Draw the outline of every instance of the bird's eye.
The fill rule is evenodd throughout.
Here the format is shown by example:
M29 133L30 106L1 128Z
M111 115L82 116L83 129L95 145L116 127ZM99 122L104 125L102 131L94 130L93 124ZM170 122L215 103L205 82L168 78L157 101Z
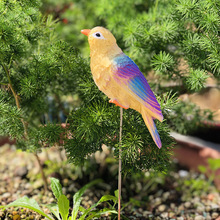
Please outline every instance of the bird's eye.
M97 32L93 34L93 38L94 37L98 39L105 39L101 33L99 32Z

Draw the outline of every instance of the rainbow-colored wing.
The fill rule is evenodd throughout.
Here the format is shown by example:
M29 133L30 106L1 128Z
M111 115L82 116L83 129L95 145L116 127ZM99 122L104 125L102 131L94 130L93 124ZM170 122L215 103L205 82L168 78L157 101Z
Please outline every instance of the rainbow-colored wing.
M127 56L123 53L114 58L113 61L112 69L113 73L113 77L117 83L118 83L123 87L134 97L150 111L154 117L161 121L163 120L163 116L161 112L160 106L156 99L156 98L151 89L146 79L139 69L137 65Z

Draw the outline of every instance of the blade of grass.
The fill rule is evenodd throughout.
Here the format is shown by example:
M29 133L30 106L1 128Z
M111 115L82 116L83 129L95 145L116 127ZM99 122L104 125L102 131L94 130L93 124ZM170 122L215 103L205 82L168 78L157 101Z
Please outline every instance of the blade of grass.
M79 210L80 204L82 199L81 198L85 191L93 185L97 184L98 183L103 181L100 179L96 179L98 180L95 180L89 183L84 186L77 192L75 194L73 197L73 205L72 216L72 220L76 220L77 214Z

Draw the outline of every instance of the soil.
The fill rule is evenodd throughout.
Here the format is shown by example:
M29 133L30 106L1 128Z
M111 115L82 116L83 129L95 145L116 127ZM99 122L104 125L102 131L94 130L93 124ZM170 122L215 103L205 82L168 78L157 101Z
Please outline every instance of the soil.
M155 174L147 172L124 177L123 182L122 196L123 200L123 209L122 214L129 219L158 219L195 220L216 219L220 220L220 197L219 192L210 180L202 174L190 171L179 166L177 161L173 160L173 164L175 165L172 171L165 175L159 173ZM91 157L90 161L82 167L76 167L72 164L68 163L65 156L65 152L56 148L52 148L39 153L39 157L44 164L44 169L48 182L51 176L58 178L63 186L63 192L68 198L72 208L72 196L84 185L94 179L101 178L104 182L85 191L81 205L85 208L89 207L100 199L101 196L109 194L114 195L114 192L117 188L117 164L111 156L107 148L101 153L99 152ZM12 145L6 144L0 147L0 205L6 205L15 200L25 195L36 200L40 204L48 204L56 201L50 189L46 192L44 192L43 182L39 172L39 167L33 154L19 151ZM44 219L43 217L27 209L12 207L4 210L0 208L0 219L11 219L15 220L24 219ZM101 219L114 219L114 216L111 217L107 215ZM50 211L42 207L46 213Z

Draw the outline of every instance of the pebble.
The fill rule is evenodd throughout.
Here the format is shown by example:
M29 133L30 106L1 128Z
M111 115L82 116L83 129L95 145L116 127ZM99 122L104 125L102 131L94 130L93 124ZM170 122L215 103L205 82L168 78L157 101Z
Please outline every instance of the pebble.
M31 188L31 184L30 183L26 183L24 186L25 189L27 189Z
M196 196L196 197L193 198L193 203L197 203L200 202L200 198Z
M170 194L170 192L166 192L164 193L163 194L163 200L165 201L169 198Z
M16 181L14 184L14 188L17 189L19 188L20 183Z
M158 197L161 197L163 193L163 190L161 189L157 191L156 194Z
M166 209L167 208L166 205L163 204L159 206L158 209L159 212L164 212Z
M176 192L174 185L179 188L182 189L180 185L180 175L186 179L191 178L191 172L185 174L180 172L172 174L173 182L171 183L172 189L164 188L156 193L150 191L146 193L144 190L142 194L138 195L137 200L142 201L143 196L149 195L147 204L140 207L136 207L137 213L132 219L155 219L186 220L213 220L219 218L220 199L219 194L214 192L210 189L209 193L197 194L193 197L190 193L186 200L181 200L181 196L185 193L181 191ZM55 201L51 191L44 194L40 184L33 189L33 185L28 182L28 179L22 179L18 176L26 173L21 169L16 171L22 172L16 177L10 176L8 168L4 168L1 174L2 165L0 168L0 205L5 205L21 196L26 195L37 200L39 204L45 203L47 204ZM0 219L11 220L17 220L21 219L32 220L39 220L44 218L27 209L21 209L12 207L4 211L0 210ZM100 199L102 195L109 194L111 186L107 183L109 191L106 193L106 188L96 192L90 190L84 194L83 203L85 208L91 206L96 201ZM78 183L68 179L69 177L65 177L67 179L63 179L63 189L67 197L73 197L69 190L73 192L78 191L80 187ZM125 213L129 213L134 207L134 205L130 205L125 208ZM33 168L33 163L31 166L27 166L29 171ZM134 180L134 187L139 187ZM10 180L12 184L7 184ZM16 169L13 167L12 171ZM141 182L140 186L144 184ZM4 179L5 177L5 181L1 181ZM8 174L3 174L7 172ZM35 182L34 178L33 182Z
M173 203L170 204L171 209L175 209L176 207L177 206Z
M200 206L199 205L196 209L196 211L200 214L202 214L205 208L206 207Z
M63 186L68 186L69 184L69 180L66 178L64 178L63 181Z
M171 218L175 216L175 213L173 212L169 212L169 218Z
M3 217L5 215L4 211L1 211L0 209L0 217Z
M205 218L201 215L197 215L195 218L195 220L205 220Z
M155 196L151 195L148 197L149 201L151 201L155 198L153 197Z
M143 211L143 217L150 217L148 216L152 213L149 211Z
M2 193L1 197L6 198L10 197L12 195L8 192L7 192L3 194Z
M207 212L211 211L211 205L210 207L209 205L205 207L205 211Z
M27 168L23 166L24 167L17 167L14 171L14 175L16 176L20 176L18 177L24 178L28 173L28 169Z
M70 184L69 188L68 186L68 191L72 192L73 190L73 192L76 191L77 191L75 184Z
M163 218L168 218L169 215L168 212L163 212L160 216Z
M189 173L188 171L184 170L179 170L179 176L183 178L187 177Z
M12 214L15 215L19 213L17 211L13 211Z
M214 219L215 219L220 215L216 212L213 212L211 217Z
M202 214L205 209L205 207L203 203L199 202L197 202L194 206L196 207L196 211L200 214Z
M206 220L211 220L212 219L209 213L206 215Z
M179 211L183 211L185 208L184 209L184 204L180 204L180 206L178 208Z
M185 202L184 205L186 208L190 208L191 206L191 202Z
M17 214L13 216L13 220L20 220L21 218L21 216Z
M156 197L158 198L155 198L154 205L156 206L160 204L162 203L160 202L162 202L160 197Z
M215 209L219 209L220 207L219 205L215 204L212 203L211 205L211 209L214 210Z

